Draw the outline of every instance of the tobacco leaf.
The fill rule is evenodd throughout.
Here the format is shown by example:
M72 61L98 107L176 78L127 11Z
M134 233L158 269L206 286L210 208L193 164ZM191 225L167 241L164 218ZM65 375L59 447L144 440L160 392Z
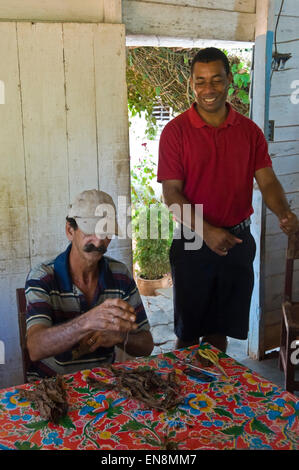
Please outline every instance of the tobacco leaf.
M120 369L110 366L108 371L113 373L114 383L108 383L92 378L87 377L87 383L91 386L101 389L116 390L126 397L131 399L135 399L152 408L162 411L166 411L173 408L183 402L183 398L179 394L179 386L176 380L175 370L167 375L166 379L163 378L152 369L145 370L140 368L134 370Z
M58 424L61 417L66 416L68 409L68 404L66 398L66 393L63 385L63 381L61 376L58 375L53 378L44 379L34 385L34 390L29 390L19 389L18 391L21 398L24 398L36 405L41 417L44 420L53 422L54 424Z

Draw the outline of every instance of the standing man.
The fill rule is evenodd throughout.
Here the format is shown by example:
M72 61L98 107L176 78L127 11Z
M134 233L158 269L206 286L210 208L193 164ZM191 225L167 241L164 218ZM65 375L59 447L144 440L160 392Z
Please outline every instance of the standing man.
M104 255L111 241L113 234L119 235L114 202L108 194L97 190L88 190L79 194L69 209L65 230L70 243L67 249L53 260L47 261L32 269L28 275L25 288L27 304L27 344L30 357L32 361L44 360L45 364L61 374L72 373L80 369L98 367L103 363L111 363L114 359L114 349L117 345L133 356L149 355L153 348L153 341L145 311L134 280L123 263Z
M253 212L252 203L253 181L255 177L267 207L277 215L282 229L287 235L299 228L297 218L290 210L282 188L274 173L263 133L254 122L235 111L226 100L232 77L228 60L223 52L215 48L202 49L194 58L191 67L191 85L196 102L185 112L166 125L160 139L158 175L158 181L162 182L164 201L169 206L175 205L174 216L194 231L197 226L195 204L203 204L203 243L201 249L191 250L185 249L186 240L182 232L180 239L174 239L170 252L170 257L174 286L174 304L175 330L178 348L198 344L200 336L221 350L226 350L228 336L240 339L247 339L251 296L254 282L253 263L255 252L255 243L250 231L250 216ZM188 222L180 216L184 205L191 205L191 218ZM200 235L193 232L195 239Z

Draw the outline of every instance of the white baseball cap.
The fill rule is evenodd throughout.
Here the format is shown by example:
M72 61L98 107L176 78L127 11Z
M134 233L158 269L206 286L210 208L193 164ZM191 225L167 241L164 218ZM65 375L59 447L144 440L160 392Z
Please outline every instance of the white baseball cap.
M94 234L100 239L114 235L120 235L120 231L118 226L116 214L116 208L111 196L105 192L94 189L92 190L87 190L82 192L76 197L74 202L69 206L68 217L75 219L78 226L81 231L86 234Z

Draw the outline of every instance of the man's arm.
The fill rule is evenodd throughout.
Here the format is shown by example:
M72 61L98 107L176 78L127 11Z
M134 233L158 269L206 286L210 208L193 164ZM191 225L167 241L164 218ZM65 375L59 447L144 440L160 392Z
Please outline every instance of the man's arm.
M281 229L288 235L295 232L299 229L298 220L295 214L290 210L289 205L282 187L271 167L268 167L257 170L255 174L255 178L260 189L266 205L279 219Z
M141 331L130 333L129 332L127 340L127 334L124 334L124 339L121 343L117 344L121 349L126 351L129 355L138 357L139 356L146 356L150 355L154 347L152 335L150 331L140 330Z
M27 346L31 360L35 361L59 354L69 349L85 337L97 331L103 332L108 330L118 335L118 343L123 337L123 335L129 331L136 330L137 326L135 320L134 308L124 301L120 299L107 299L101 304L81 315L71 320L60 325L48 327L44 325L34 325L30 327L27 333ZM99 346L105 347L105 338Z
M180 180L164 180L162 183L164 201L174 215L177 221L183 223L194 231L199 224L195 224L195 217L200 217L195 211L195 206L189 202L183 193L184 182ZM203 239L210 249L221 256L225 256L228 253L224 250L228 250L238 243L242 243L242 240L236 237L226 230L224 229L213 226L203 219ZM191 218L186 218L183 211L184 205L188 205L191 206ZM188 210L185 214L189 214Z

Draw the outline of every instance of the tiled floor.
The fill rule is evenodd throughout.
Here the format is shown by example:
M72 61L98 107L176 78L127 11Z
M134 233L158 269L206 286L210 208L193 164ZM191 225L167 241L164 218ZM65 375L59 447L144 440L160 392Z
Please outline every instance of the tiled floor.
M155 297L142 297L143 302L151 325L151 330L153 335L155 346L153 354L170 351L174 349L176 336L173 331L173 314L172 299L159 295ZM257 373L261 376L281 387L284 388L284 374L278 367L278 353L274 352L267 355L267 358L261 361L252 360L247 354L247 341L237 340L229 337L227 354L239 362ZM299 369L297 372L299 381ZM295 395L299 395L297 391Z

